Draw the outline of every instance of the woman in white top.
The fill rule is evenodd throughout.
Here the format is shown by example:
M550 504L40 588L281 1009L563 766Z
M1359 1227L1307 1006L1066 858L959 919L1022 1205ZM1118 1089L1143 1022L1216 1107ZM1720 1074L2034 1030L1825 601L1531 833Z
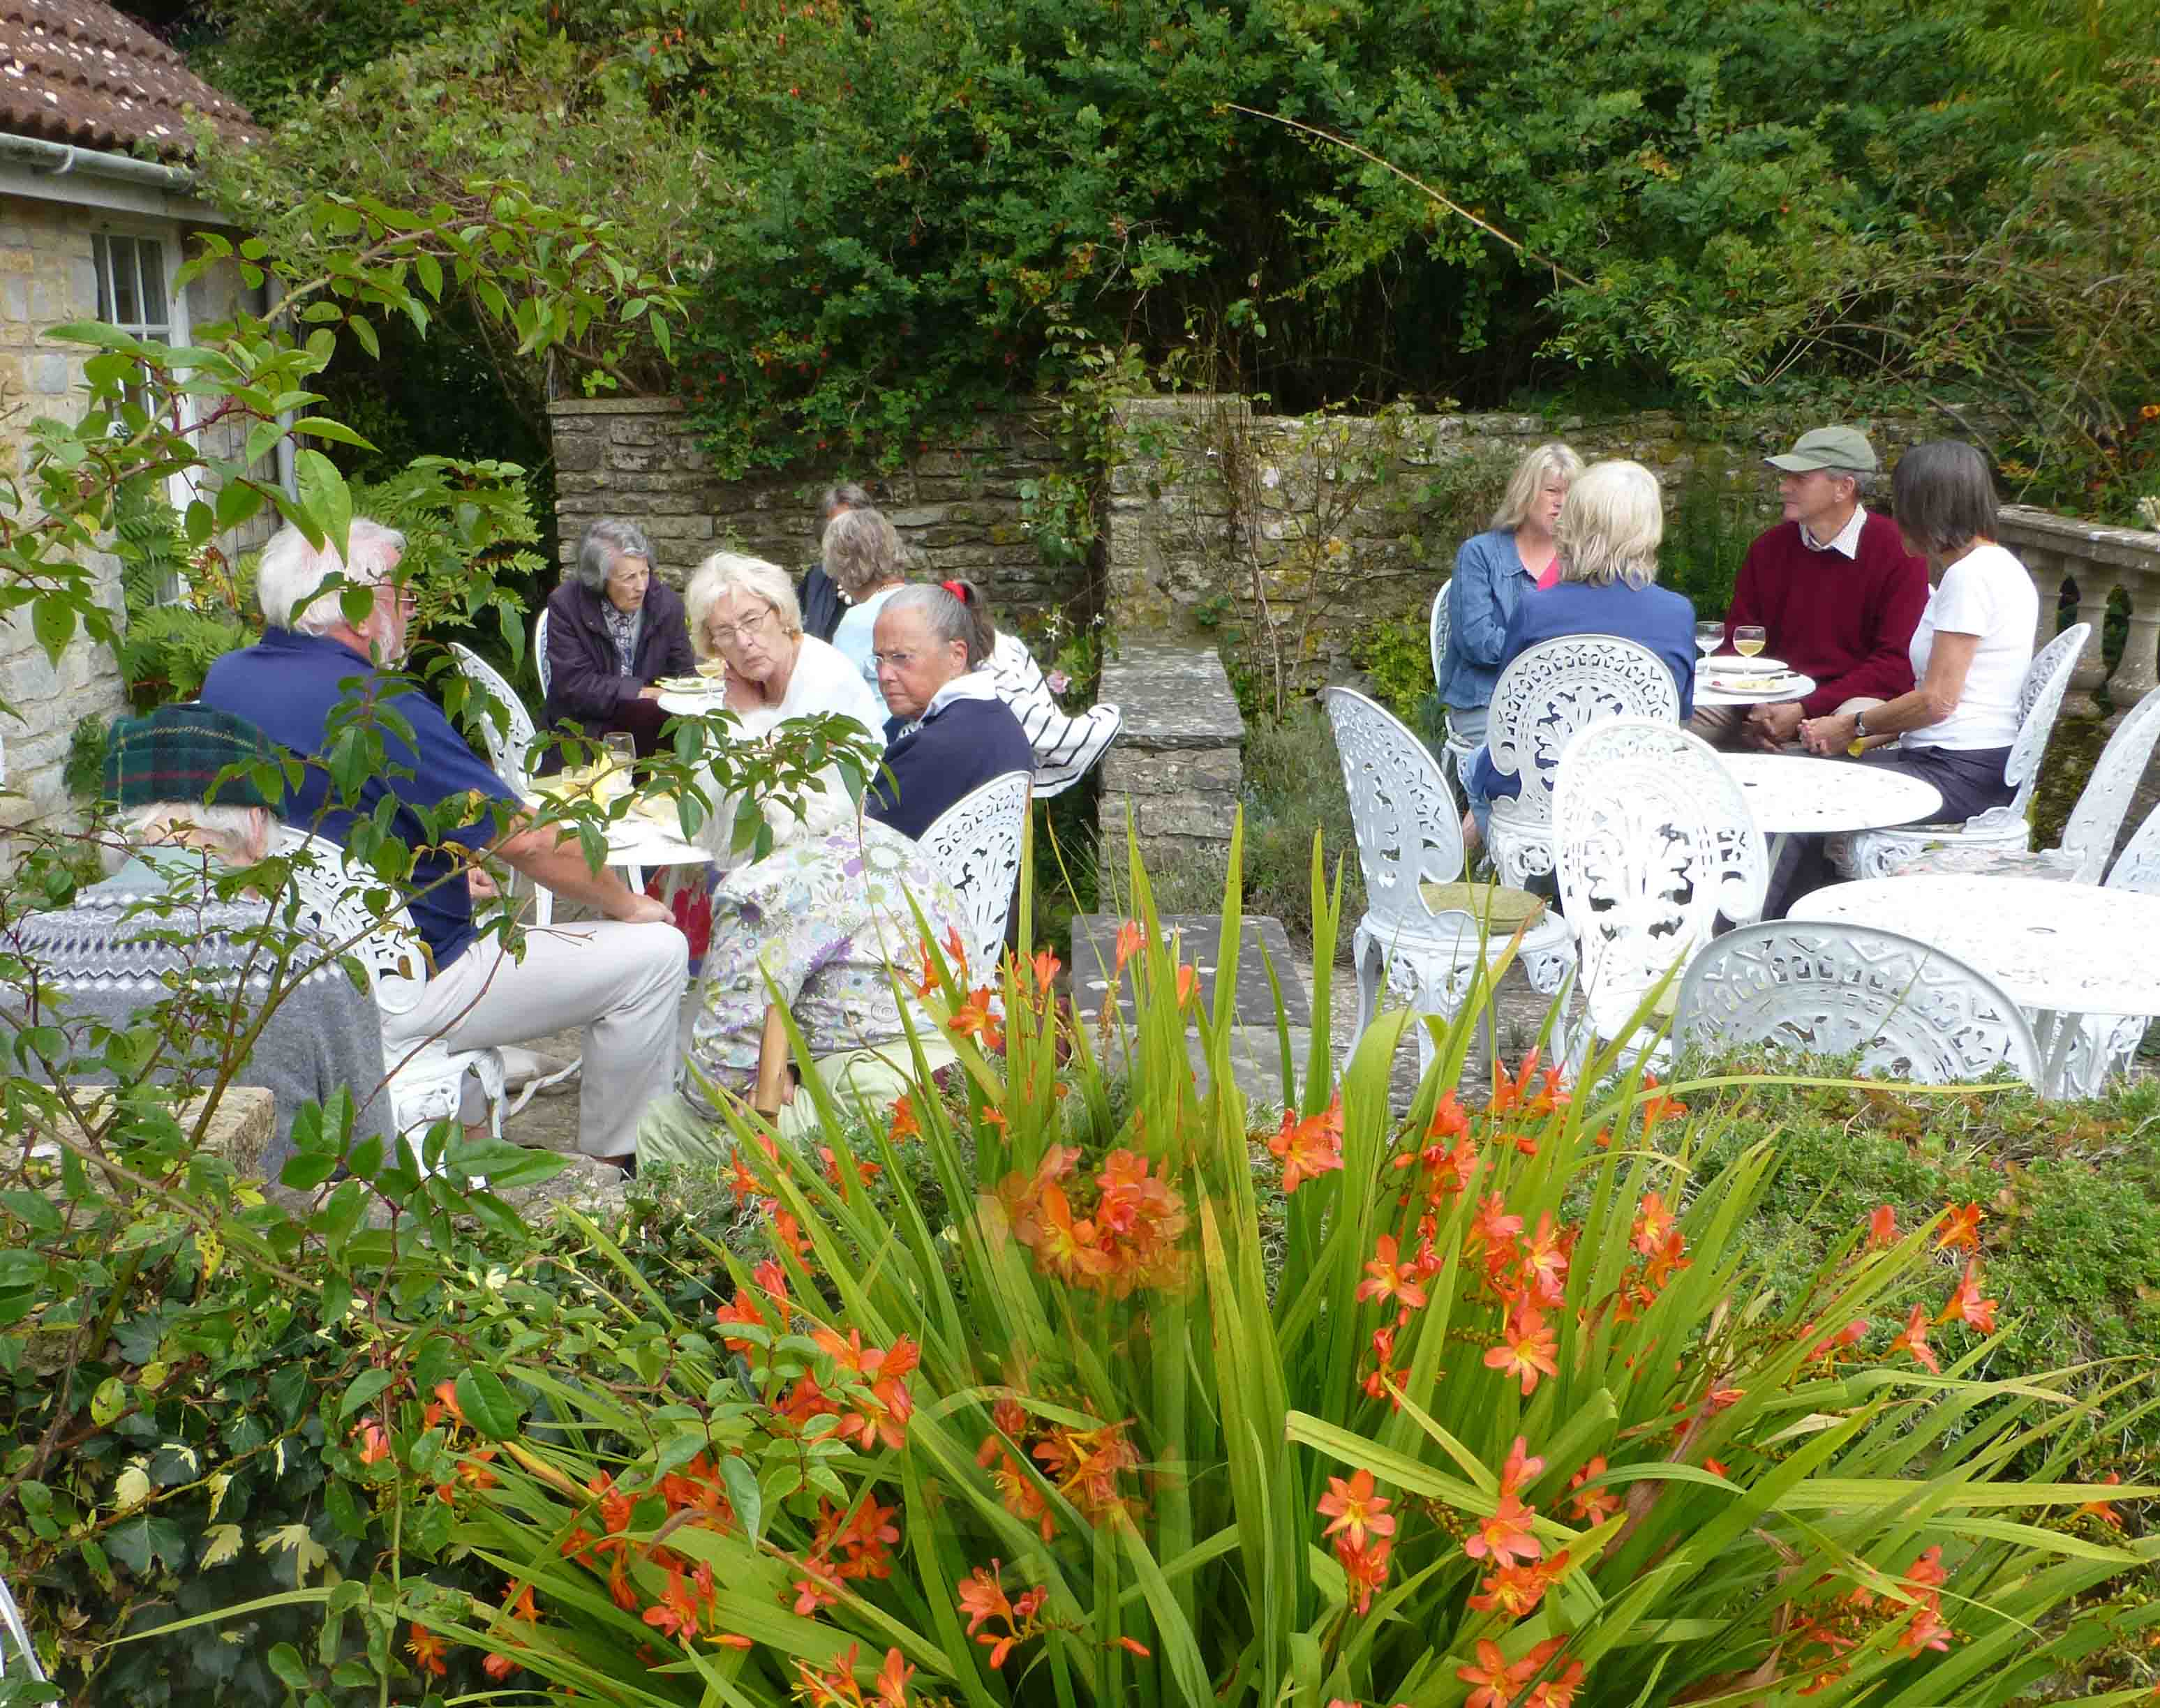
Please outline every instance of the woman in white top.
M828 522L822 538L823 564L848 605L833 636L833 644L859 672L871 695L884 705L871 657L875 619L886 601L903 585L900 543L892 523L876 508L865 506L844 511Z
M1808 720L1802 727L1806 745L1817 754L1843 754L1854 740L1895 736L1898 744L1869 757L1933 784L1943 795L1943 821L1963 821L2013 798L2004 773L2018 729L2017 696L2033 655L2039 613L2038 591L2024 566L1994 539L1998 524L1995 491L1986 461L1973 446L1942 439L1913 447L1894 470L1892 501L1908 553L1924 556L1934 587L1908 650L1917 688L1878 707Z
M745 738L761 736L785 720L826 714L843 715L855 721L878 750L884 747L884 703L836 648L805 633L791 579L779 567L761 560L724 552L708 556L692 576L683 596L693 645L701 659L719 661L725 708L737 715ZM817 792L797 810L780 802L768 802L766 816L778 841L803 833L823 833L853 819L854 806L835 769L821 776ZM724 836L732 816L724 807L716 815L714 834Z

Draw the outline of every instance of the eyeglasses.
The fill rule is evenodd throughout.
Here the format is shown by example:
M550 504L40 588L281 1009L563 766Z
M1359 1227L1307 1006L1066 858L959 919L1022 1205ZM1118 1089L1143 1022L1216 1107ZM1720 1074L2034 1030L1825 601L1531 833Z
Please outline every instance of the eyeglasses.
M754 617L731 623L719 620L709 620L707 626L708 634L716 644L725 644L731 640L737 644L745 644L755 638L776 614L769 605Z
M897 670L904 670L912 664L919 655L910 652L872 652L870 658L874 669L881 669L889 665Z

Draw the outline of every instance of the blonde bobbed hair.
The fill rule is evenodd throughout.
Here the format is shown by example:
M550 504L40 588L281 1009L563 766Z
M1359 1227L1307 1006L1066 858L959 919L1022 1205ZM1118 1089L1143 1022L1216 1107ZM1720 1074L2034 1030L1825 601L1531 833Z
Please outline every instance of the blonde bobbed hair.
M1617 580L1639 589L1655 583L1663 527L1662 497L1657 478L1638 462L1613 459L1593 465L1571 483L1555 528L1555 545L1563 581L1607 585Z

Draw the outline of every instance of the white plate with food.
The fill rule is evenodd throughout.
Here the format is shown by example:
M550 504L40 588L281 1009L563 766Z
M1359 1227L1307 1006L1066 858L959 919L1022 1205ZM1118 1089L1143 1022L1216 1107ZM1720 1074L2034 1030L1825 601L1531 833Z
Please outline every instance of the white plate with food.
M1783 671L1773 672L1705 672L1702 685L1719 693L1745 694L1773 694L1789 690L1803 691L1811 684L1810 679L1796 672Z
M1752 657L1735 653L1721 653L1710 656L1702 660L1700 668L1711 672L1777 676L1790 673L1789 666L1782 659L1760 655Z

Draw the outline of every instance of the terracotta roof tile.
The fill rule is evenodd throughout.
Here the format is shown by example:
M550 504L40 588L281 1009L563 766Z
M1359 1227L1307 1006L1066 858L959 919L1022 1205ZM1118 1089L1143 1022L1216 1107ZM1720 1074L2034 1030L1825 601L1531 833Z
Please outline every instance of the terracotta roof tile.
M0 0L0 130L102 151L128 152L144 142L168 158L189 153L186 109L198 109L227 135L242 138L258 135L246 109L194 75L179 54L138 23L97 0Z

